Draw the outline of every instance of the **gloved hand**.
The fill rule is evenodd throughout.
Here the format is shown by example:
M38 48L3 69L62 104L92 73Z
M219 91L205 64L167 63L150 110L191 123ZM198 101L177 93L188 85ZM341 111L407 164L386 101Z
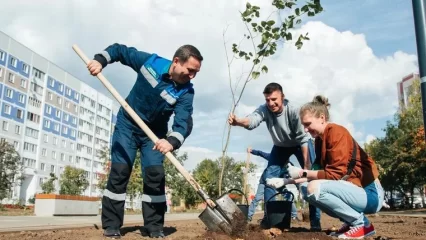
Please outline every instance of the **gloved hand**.
M287 166L287 170L289 175L292 179L297 179L301 177L302 177L303 171L303 169L294 166L289 163Z
M267 179L266 180L266 184L269 186L276 188L281 188L283 186L288 184L289 183L289 179L283 178L269 178Z

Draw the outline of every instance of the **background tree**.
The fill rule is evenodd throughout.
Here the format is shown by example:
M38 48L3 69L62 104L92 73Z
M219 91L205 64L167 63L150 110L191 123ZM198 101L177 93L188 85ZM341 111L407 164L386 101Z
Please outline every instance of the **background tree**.
M244 26L245 31L239 42L232 44L232 57L228 52L228 46L226 38L226 28L223 34L224 43L228 72L229 84L232 96L232 103L230 112L234 113L247 85L251 80L258 79L261 73L267 73L268 69L267 65L263 63L265 59L272 56L276 53L278 45L285 41L293 41L292 31L302 22L302 17L306 15L310 17L314 16L323 10L319 0L302 0L298 2L297 0L288 1L284 0L273 0L271 4L274 10L265 17L261 16L261 8L247 2L245 10L240 13L242 22ZM224 141L222 145L221 172L220 170L218 187L220 195L222 190L222 182L225 171L226 152L228 148L231 128L227 123L227 134L224 133ZM241 60L248 63L248 68L243 70L237 77L232 76L234 60ZM294 44L299 50L303 45L303 40L309 40L308 33L298 36Z
M19 153L15 150L14 145L9 143L3 140L0 144L0 202L11 194L15 186L20 185L24 179L23 172L23 165Z
M50 177L48 181L44 182L41 186L41 188L44 194L47 194L52 193L56 191L55 186L55 181L58 179L54 173L50 173Z
M63 195L81 195L87 188L89 184L88 179L87 181L85 170L77 168L70 166L66 166L62 174L61 173L60 184L60 189L59 193Z
M183 177L178 171L174 165L166 158L164 162L166 184L172 191L172 201L175 203L180 201L180 199L183 199L187 208L195 205L198 200L198 196L194 189L191 186ZM173 154L179 162L183 165L188 158L188 156L186 152L180 155L178 151L174 151Z
M107 183L111 167L111 157L110 150L108 146L103 146L98 153L98 158L103 161L103 171L97 173L98 177L98 179L97 188L101 190L102 193L104 189L105 190Z
M143 193L143 181L141 169L141 162L140 151L138 151L135 159L134 164L129 181L128 186L127 184L127 189L126 193L129 198L131 206L132 209L133 207L133 200L142 195Z
M419 80L415 80L409 91L407 107L403 107L395 115L394 123L388 122L384 130L386 135L382 138L376 139L367 145L367 150L380 166L381 172L380 178L382 182L384 189L392 193L396 191L404 194L409 205L412 206L412 198L407 198L407 193L413 197L415 188L422 189L426 181L424 173L426 169L426 149L424 139L422 134L424 133L422 118L422 111L420 89L420 84Z

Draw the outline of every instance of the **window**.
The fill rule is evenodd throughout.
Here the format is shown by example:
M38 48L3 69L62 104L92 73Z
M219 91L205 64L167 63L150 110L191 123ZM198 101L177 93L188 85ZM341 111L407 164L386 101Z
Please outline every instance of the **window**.
M66 88L66 94L69 96L71 96L71 89L70 88Z
M26 79L21 79L21 81L20 85L22 88L26 88L27 83Z
M46 106L46 113L51 114L51 107L47 105Z
M45 143L48 143L48 135L46 134L45 133L43 138Z
M29 120L33 122L38 123L40 122L40 116L31 112L27 112L27 120Z
M40 108L41 106L41 101L36 99L37 98L29 97L29 104L35 107Z
M76 136L76 131L72 129L71 132L71 136L75 138Z
M49 100L53 100L53 94L50 92L48 92L48 96Z
M68 122L69 120L69 115L65 113L64 114L64 120Z
M58 104L62 104L62 98L58 96L57 97L57 102Z
M27 64L23 63L22 67L22 71L27 74L29 73L29 66Z
M3 68L0 67L0 77L4 76L3 75ZM1 53L1 52L0 51L0 53Z
M19 151L19 142L18 141L14 141L14 147L16 151Z
M71 162L72 164L73 160L73 156L69 156L69 162Z
M51 173L54 173L55 171L55 166L53 165L51 165Z
M16 82L14 81L15 77L13 73L9 73L9 76L8 81L12 83Z
M10 89L6 89L6 95L8 98L12 98L13 96L13 91Z
M21 133L20 128L21 130L21 126L17 125L15 125L15 132L16 134L20 134Z
M63 127L63 132L64 134L68 134L68 127L64 126Z
M59 132L59 124L55 123L54 126L54 130L58 132Z
M24 142L24 150L27 151L31 152L36 153L37 147L37 145L26 142Z
M69 110L70 106L70 102L69 101L65 101L65 105L67 109L68 108Z
M55 159L56 159L56 151L52 151L52 158Z
M5 121L4 120L2 126L4 131L8 131L8 129L9 123Z
M43 93L43 87L33 82L31 82L31 84L30 89L40 95L44 94Z
M92 154L92 148L88 147L87 148L87 152L88 154Z
M49 81L49 85L52 87L54 87L54 79L50 78Z
M44 81L44 73L41 71L35 68L33 68L33 75L34 77L39 79L43 81Z
M70 143L70 146L73 151L75 147L75 144L74 143Z
M80 157L76 156L76 163L80 163Z
M50 128L50 120L44 120L44 127L46 128Z
M63 138L62 143L62 147L66 148L66 142Z
M76 91L74 95L75 100L79 100L79 95Z
M63 153L61 153L61 161L65 161L65 154Z
M11 106L6 104L4 106L4 113L8 114L9 116L11 113Z
M76 117L72 117L72 122L75 126L77 123L77 121Z
M60 84L60 92L63 92L64 88L64 85L62 84Z
M45 165L46 164L42 163L40 165L40 170L45 171Z
M55 137L53 137L53 144L56 145L58 144L58 139Z
M47 156L47 151L44 147L42 150L42 156L45 156L43 157Z
M19 109L17 109L17 113L16 117L19 119L23 119L23 110Z
M14 67L16 68L17 66L17 59L13 57L11 57L10 60L10 64Z
M38 137L39 131L35 129L27 127L26 127L25 131L25 135L29 137L31 137L37 139Z
M24 103L25 101L24 95L23 94L19 94L19 101L20 103Z
M6 60L5 59L6 54L2 51L0 51L0 60L2 61Z
M61 113L60 110L56 110L55 114L57 118L60 118Z

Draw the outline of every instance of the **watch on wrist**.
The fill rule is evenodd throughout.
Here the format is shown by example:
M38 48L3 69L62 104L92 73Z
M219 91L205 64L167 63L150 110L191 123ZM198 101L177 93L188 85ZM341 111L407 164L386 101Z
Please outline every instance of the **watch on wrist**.
M306 178L307 176L307 171L303 171L302 176L302 178Z

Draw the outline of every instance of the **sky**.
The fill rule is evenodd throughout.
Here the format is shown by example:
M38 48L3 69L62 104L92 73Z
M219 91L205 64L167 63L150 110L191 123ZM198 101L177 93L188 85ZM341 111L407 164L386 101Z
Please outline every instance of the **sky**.
M204 0L202 4L200 0L128 0L124 1L102 0L85 1L81 0L16 0L2 2L2 13L0 17L0 30L106 95L111 96L96 78L89 75L82 62L70 47L76 43L88 56L92 56L115 42L135 47L139 50L157 54L170 59L178 47L185 44L192 44L200 50L204 58L200 72L193 81L195 90L194 111L194 130L179 151L188 153L190 159L183 165L189 170L194 169L198 162L206 158L215 159L221 155L226 120L232 103L224 44L230 50L232 43L240 41L245 32L239 16L247 1L237 0ZM310 38L299 51L294 46L294 40L283 43L274 56L264 61L270 71L256 80L250 81L236 110L237 116L244 117L265 102L261 91L268 82L277 82L282 85L286 96L292 104L299 106L309 101L318 93L327 96L331 104L331 120L348 128L360 144L382 136L386 121L391 120L398 107L396 83L409 74L417 71L416 45L411 0L321 0L325 12L313 17L304 17L301 25L293 31L293 36L308 32ZM228 153L240 162L247 158L246 150L248 146L268 152L272 149L272 140L264 124L251 131L236 127L232 128ZM136 73L128 67L116 63L105 67L104 74L123 97L127 96L136 79ZM248 70L249 64L236 60L231 65L232 84ZM273 11L269 1L255 0L249 2L262 8L261 17L265 18ZM257 157L251 157L252 161L258 165L259 172L267 162ZM277 18L278 14L271 14L272 18Z

